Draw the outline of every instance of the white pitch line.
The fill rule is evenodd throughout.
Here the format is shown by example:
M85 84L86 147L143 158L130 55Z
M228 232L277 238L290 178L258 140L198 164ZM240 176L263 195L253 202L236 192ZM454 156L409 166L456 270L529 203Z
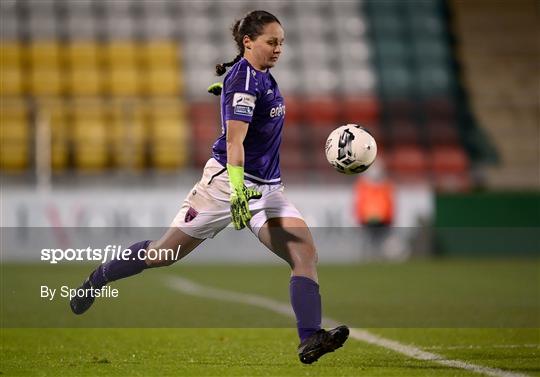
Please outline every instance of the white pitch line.
M488 349L499 348L503 349L506 348L510 349L521 348L540 348L540 344L503 344L499 345L467 345L445 346L434 346L424 347L424 349L433 350L475 350Z
M350 337L357 340L392 350L396 352L418 360L428 361L449 367L461 369L489 376L498 377L527 377L527 375L515 372L507 371L501 369L482 366L458 360L450 360L441 355L425 351L419 348L379 336L365 330L355 328L350 330ZM236 292L204 286L190 280L176 276L169 276L166 280L167 285L176 290L189 295L231 302L235 302L258 307L263 308L288 317L295 318L295 316L291 306L275 300L261 296ZM323 320L324 327L334 327L338 325L338 322L325 316Z

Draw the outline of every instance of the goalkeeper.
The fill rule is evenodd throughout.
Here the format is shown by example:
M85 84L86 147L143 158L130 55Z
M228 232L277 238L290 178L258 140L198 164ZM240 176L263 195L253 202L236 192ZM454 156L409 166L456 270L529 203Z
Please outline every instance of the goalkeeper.
M168 266L177 260L152 260L145 258L145 249L165 249L182 250L177 259L181 259L207 238L212 238L232 222L235 229L239 230L247 227L265 246L288 263L291 267L290 292L291 303L296 316L300 343L298 350L300 361L310 364L321 356L342 346L350 332L345 325L329 331L321 329L321 302L316 268L317 254L310 231L300 213L285 197L279 166L279 150L285 114L285 105L276 81L270 72L280 57L285 33L276 17L266 11L253 11L234 24L232 33L240 54L233 60L216 66L216 73L221 76L231 67L222 84L214 84L207 90L220 96L222 134L213 145L211 158L207 162L201 179L189 193L167 232L159 240L138 242L130 247L132 257L127 260L112 260L97 267L81 287L99 289L110 282L142 272L145 268ZM89 296L73 298L70 303L72 311L81 315L92 305L94 298Z

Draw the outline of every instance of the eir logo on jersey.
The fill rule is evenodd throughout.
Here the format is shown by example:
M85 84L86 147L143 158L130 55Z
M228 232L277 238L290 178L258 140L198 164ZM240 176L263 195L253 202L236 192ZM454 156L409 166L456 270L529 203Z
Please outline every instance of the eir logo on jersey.
M278 106L271 108L270 113L271 114L269 114L271 118L282 116L286 115L285 114L285 106L281 104L278 105Z

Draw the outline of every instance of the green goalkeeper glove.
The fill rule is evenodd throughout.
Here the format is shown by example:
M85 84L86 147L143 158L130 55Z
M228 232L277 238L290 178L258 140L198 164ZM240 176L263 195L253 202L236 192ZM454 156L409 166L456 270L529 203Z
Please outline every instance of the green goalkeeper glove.
M207 89L208 92L217 96L221 95L223 85L221 82L218 82L211 84Z
M252 199L260 199L263 193L246 187L244 183L244 168L241 166L233 166L227 163L227 170L229 177L231 192L230 197L232 222L236 230L240 230L244 228L252 217L249 208L248 202Z

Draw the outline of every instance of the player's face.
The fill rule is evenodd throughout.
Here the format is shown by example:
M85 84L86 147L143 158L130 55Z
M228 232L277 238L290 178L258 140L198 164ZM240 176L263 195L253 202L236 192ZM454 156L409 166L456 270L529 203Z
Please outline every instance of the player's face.
M262 70L274 67L277 62L282 51L284 40L284 33L283 29L279 23L274 22L265 25L263 29L263 33L254 40L248 40L246 46L251 53L253 59L258 68Z

